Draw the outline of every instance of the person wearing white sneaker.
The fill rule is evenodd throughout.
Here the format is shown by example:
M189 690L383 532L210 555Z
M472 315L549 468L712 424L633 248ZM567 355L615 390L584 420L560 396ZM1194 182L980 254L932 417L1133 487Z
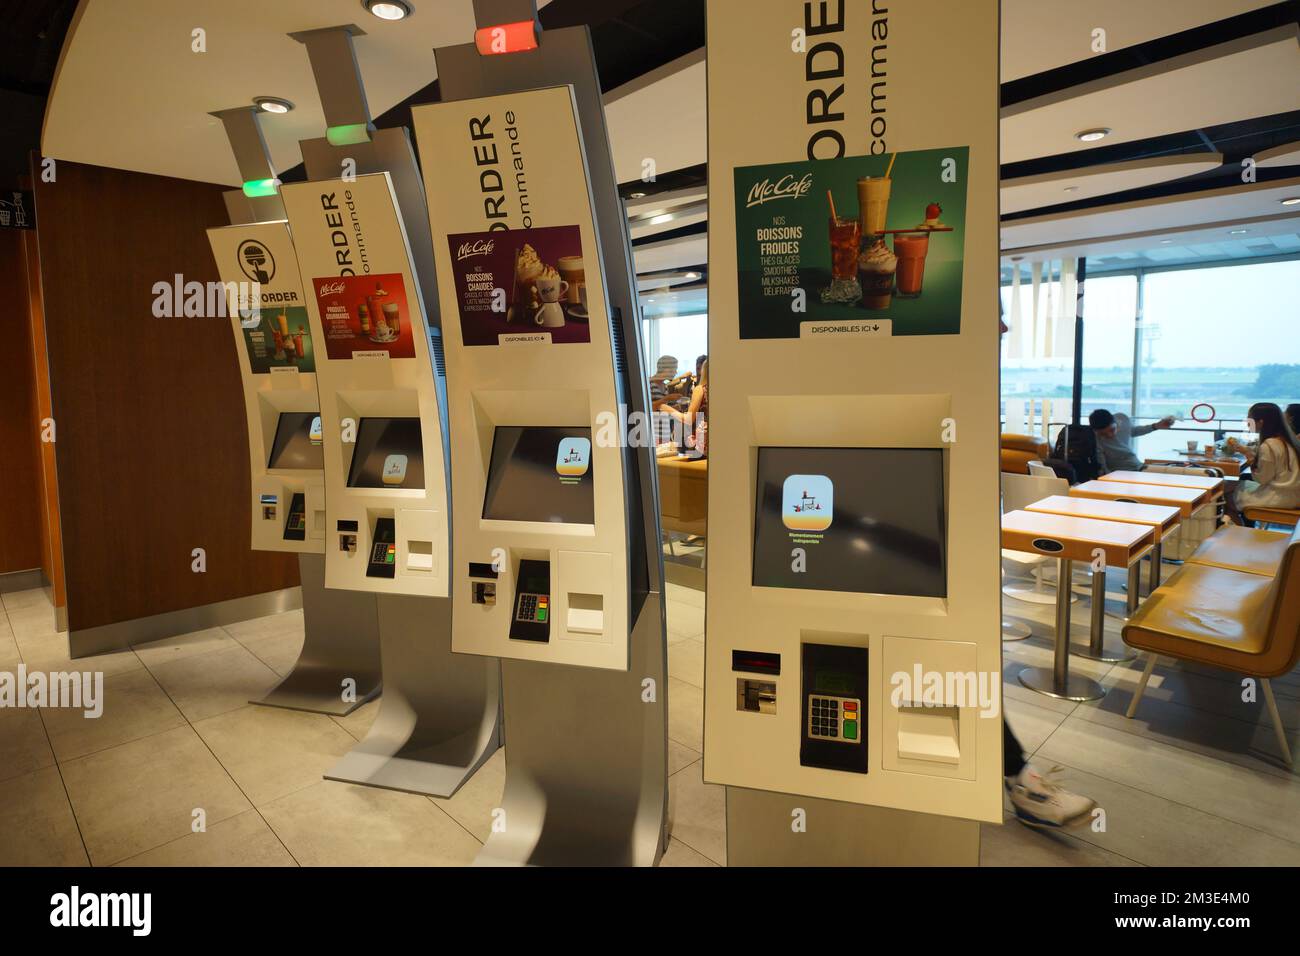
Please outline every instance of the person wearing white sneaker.
M1026 825L1050 829L1065 828L1081 823L1088 819L1096 803L1090 798L1066 790L1050 778L1061 768L1054 768L1045 776L1038 773L1025 761L1019 744L1004 720L1004 783L1018 819Z

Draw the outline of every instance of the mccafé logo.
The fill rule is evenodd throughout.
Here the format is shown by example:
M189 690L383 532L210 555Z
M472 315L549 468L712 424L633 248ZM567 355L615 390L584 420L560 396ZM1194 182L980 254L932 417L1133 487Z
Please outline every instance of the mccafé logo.
M753 185L749 191L746 203L746 209L775 199L797 199L807 194L812 187L812 173L807 173L802 178L797 180L790 174L783 176L774 183L767 179Z
M457 251L457 262L473 256L486 255L492 253L495 244L493 240L480 240L469 242L465 242L460 245Z
M346 289L345 283L341 282L322 282L318 291L318 295L322 296L342 294Z

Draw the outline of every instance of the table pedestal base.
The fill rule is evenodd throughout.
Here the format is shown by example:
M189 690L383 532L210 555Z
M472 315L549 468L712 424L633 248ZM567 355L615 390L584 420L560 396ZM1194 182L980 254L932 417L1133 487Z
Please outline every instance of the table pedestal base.
M1105 696L1105 690L1097 681L1082 675L1071 673L1066 673L1064 681L1058 681L1053 668L1036 667L1023 669L1017 677L1023 686L1049 697L1077 702L1096 700Z

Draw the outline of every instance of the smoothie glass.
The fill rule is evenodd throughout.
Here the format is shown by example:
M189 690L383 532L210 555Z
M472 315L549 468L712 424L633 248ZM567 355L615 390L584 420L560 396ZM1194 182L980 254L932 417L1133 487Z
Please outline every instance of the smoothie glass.
M857 180L857 188L862 236L881 236L886 228L887 215L891 191L892 181L891 177L870 177Z
M929 234L900 234L895 236L894 251L898 258L896 294L902 298L912 298L919 297L922 290L925 262L928 251Z

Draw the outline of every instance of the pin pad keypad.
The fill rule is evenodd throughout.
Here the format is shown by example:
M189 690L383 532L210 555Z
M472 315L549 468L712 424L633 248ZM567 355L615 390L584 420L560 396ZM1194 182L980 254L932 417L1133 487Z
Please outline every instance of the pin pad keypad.
M808 698L808 736L813 738L855 744L860 742L860 699L811 694Z

